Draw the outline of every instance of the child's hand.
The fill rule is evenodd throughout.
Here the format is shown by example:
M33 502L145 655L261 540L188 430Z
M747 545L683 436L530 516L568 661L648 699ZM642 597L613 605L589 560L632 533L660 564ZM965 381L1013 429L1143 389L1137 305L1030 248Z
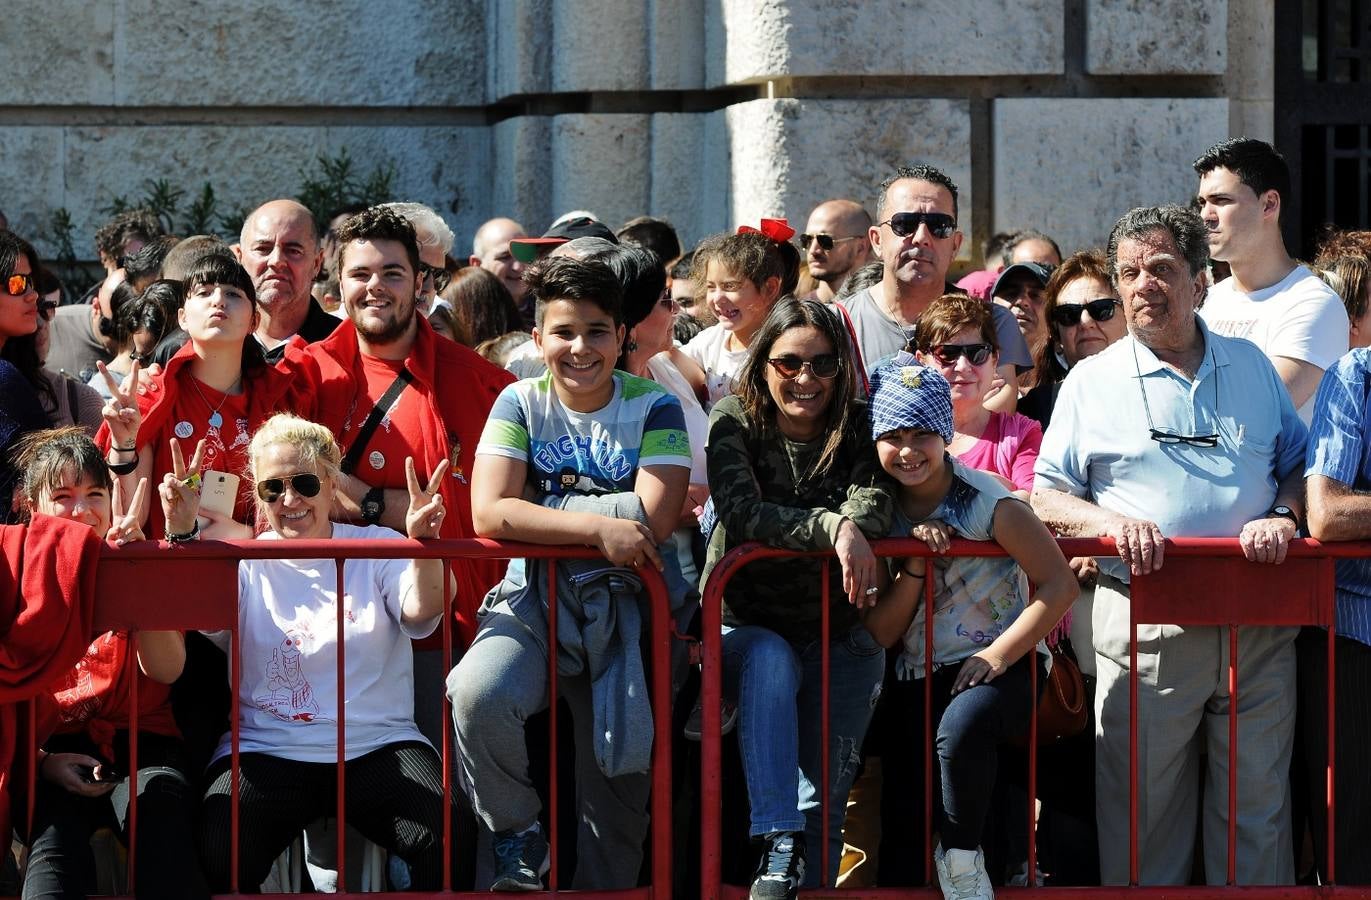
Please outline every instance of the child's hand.
M131 367L129 375L122 384L117 382L103 362L97 362L97 367L111 395L102 408L101 414L109 429L112 448L127 451L135 449L138 434L142 421L142 415L137 402L140 367L136 360Z
M664 568L652 531L646 526L636 521L606 517L597 530L595 545L613 565L637 568L649 561L659 572Z
M98 771L102 765L99 760L83 754L58 752L48 754L42 759L41 770L43 777L73 794L88 797L100 797L109 793L115 786L115 782L99 782L86 780L84 773L86 769Z
M989 647L964 660L951 692L955 694L981 683L987 683L1004 672L1007 667L1005 660L997 654L992 653Z
M172 472L165 474L158 490L162 505L166 533L183 535L194 531L200 502L200 472L205 451L205 440L199 441L189 464L185 463L179 442L175 437L169 441L172 460Z
M145 501L148 489L148 478L140 478L130 503L125 503L120 479L113 480L112 507L112 523L105 539L120 545L130 542L144 540L145 536L137 521L140 509Z
M859 609L875 605L878 590L876 573L877 561L865 537L851 520L845 519L841 525L834 546L843 574L843 588L851 605Z
M910 536L924 542L936 553L944 555L950 547L950 542L953 532L951 528L943 521L939 519L930 519L915 526L911 529Z
M1093 557L1077 557L1069 560L1068 564L1075 575L1080 586L1086 587L1095 585L1099 574L1099 568L1097 559Z

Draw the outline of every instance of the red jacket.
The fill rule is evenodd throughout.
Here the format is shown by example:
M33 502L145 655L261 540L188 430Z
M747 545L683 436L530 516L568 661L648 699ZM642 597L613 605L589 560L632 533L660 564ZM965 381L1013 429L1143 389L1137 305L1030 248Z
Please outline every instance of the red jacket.
M37 747L57 720L50 699L38 700L50 683L70 670L86 650L91 638L96 579L100 541L94 530L84 524L35 514L30 525L0 526L0 639L0 835L9 836L11 801L26 789L27 774L18 766L32 757L30 752L16 758L16 751L21 747ZM41 703L37 719L39 734L30 735L16 704L29 698Z
M416 469L427 474L443 459L450 459L453 468L440 489L448 513L444 520L442 538L474 538L469 481L477 444L494 401L504 387L515 379L511 375L466 347L438 336L426 320L419 316L416 341L404 364L414 377L411 387L426 399L428 415L421 433L414 436ZM317 366L317 388L313 418L341 436L348 424L363 421L372 409L365 401L366 382L356 330L351 321L345 321L326 339L304 348ZM497 560L482 560L453 566L459 587L455 611L459 640L468 645L476 634L475 614L486 591L503 577L504 563Z

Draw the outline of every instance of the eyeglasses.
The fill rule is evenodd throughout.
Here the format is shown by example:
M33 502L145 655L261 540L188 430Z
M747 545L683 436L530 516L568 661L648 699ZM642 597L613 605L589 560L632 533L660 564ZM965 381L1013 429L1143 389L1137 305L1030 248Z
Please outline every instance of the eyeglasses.
M38 314L43 321L51 321L59 304L54 301L44 300L40 300L38 304Z
M8 276L6 280L6 290L9 295L14 296L21 296L26 294L35 287L32 276L28 274L20 274L16 273Z
M321 482L318 475L311 473L301 473L285 478L272 478L259 481L256 486L257 495L264 502L270 504L275 502L284 494L287 481L296 494L305 498L312 498L318 495L321 489Z
M1160 444L1167 445L1183 444L1200 448L1216 448L1219 442L1219 433L1213 433L1202 435L1186 435L1167 429L1160 429L1155 426L1151 414L1145 384L1142 377L1137 357L1136 345L1133 349L1135 365L1149 431L1149 437ZM1218 422L1218 371L1216 367L1214 374L1215 397L1214 402L1214 420Z
M421 262L419 266L419 272L425 279L432 278L435 291L442 291L447 287L451 280L451 276L445 268L431 266Z
M966 357L971 365L976 366L983 364L988 360L993 352L992 344L985 342L965 344L956 344L946 343L932 346L929 351L941 363L948 366L954 366L960 357Z
M857 240L861 240L861 236L855 236L836 238L826 233L811 234L803 233L798 236L801 249L808 249L811 241L816 242L820 249L826 251L832 251L836 244Z
M1052 309L1051 319L1054 324L1064 328L1079 325L1083 312L1088 312L1094 322L1103 322L1111 320L1122 305L1120 300L1112 298L1099 298L1083 304L1059 304Z
M921 224L926 226L932 235L941 239L951 238L956 229L956 222L953 216L943 213L901 212L892 215L890 219L880 224L889 226L896 236L905 237L915 234Z
M823 379L830 379L836 376L839 370L839 359L837 354L821 354L808 361L794 354L787 354L777 358L770 358L766 361L784 379L796 379L806 367L813 377Z

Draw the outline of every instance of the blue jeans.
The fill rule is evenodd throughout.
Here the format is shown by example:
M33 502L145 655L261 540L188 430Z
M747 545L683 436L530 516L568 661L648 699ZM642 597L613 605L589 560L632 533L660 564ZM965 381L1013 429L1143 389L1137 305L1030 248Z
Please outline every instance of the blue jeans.
M815 786L821 779L822 695L821 642L794 644L763 626L741 626L725 630L723 641L725 691L737 698L739 714L737 733L751 807L750 835L758 836L777 831L804 831L811 858L806 875L806 887L818 886L822 867L814 857L821 840L821 807ZM863 738L880 692L884 671L884 650L859 623L830 644L829 803L828 884L836 880L842 845L842 830L848 793L858 769Z

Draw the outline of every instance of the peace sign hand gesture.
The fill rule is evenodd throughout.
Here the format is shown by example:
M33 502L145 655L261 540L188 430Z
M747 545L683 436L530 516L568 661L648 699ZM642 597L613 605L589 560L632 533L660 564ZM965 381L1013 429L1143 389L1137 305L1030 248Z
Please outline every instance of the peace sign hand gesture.
M445 510L439 488L449 467L449 461L445 459L437 465L426 486L420 486L413 457L406 457L406 477L410 500L406 516L407 535L414 539L437 538L440 533Z
M114 480L111 502L112 508L112 524L106 535L106 540L121 546L125 543L146 540L139 524L140 512L146 500L148 489L148 479L140 478L130 503L125 505L120 478Z
M135 361L125 382L127 388L123 387L102 361L96 364L111 395L102 408L102 416L109 428L114 450L135 451L137 436L143 418L137 402L140 368L139 363Z
M165 474L158 490L162 503L166 533L184 535L194 531L199 508L200 494L200 471L205 450L205 440L199 441L190 462L186 465L178 440L173 437L170 441L173 471Z

